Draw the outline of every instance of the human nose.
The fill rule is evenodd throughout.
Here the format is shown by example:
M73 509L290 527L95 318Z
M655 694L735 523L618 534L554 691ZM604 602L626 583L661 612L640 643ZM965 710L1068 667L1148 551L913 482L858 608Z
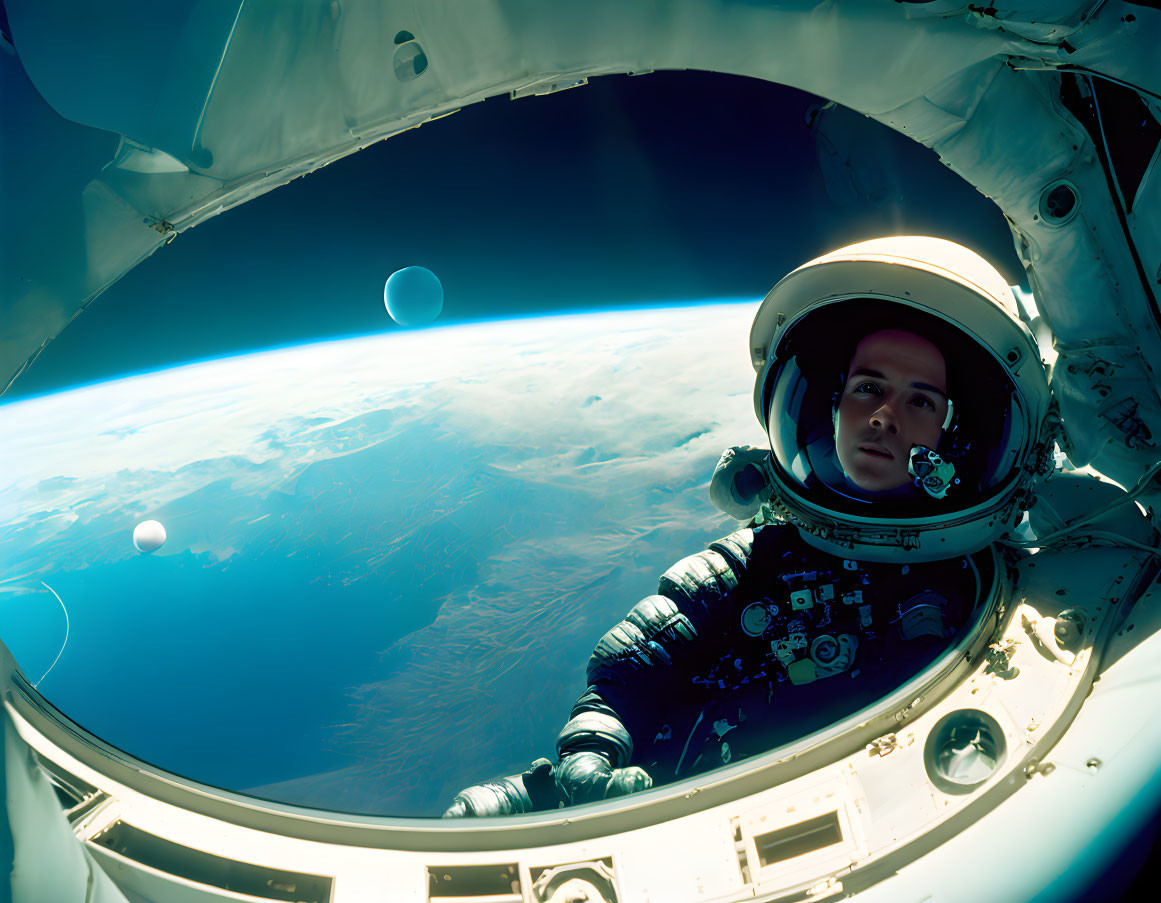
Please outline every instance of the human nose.
M892 435L898 434L898 426L896 416L890 403L884 403L871 415L870 424L875 428Z

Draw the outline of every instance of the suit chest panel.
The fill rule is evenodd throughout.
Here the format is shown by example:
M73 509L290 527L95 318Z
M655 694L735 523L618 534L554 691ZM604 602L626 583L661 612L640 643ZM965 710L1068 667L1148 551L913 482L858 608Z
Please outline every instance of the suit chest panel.
M912 565L869 563L836 558L808 547L792 547L775 550L756 547L743 581L720 603L706 638L716 653L705 658L693 682L711 690L734 689L756 681L806 683L848 671L856 663L877 659L885 643L927 637L946 639L959 627L970 604L967 597L974 588L975 576L966 557Z

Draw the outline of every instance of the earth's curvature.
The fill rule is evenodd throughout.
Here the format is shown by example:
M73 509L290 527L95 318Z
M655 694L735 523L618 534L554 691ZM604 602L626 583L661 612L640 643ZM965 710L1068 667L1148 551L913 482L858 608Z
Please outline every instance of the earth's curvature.
M31 681L38 681L60 651L66 619L49 586L69 610L68 644L38 689L63 712L110 744L171 771L212 785L303 805L389 815L437 815L466 784L522 770L536 756L554 756L554 739L583 685L585 664L594 644L678 560L737 527L708 504L707 479L725 446L765 441L752 412L747 336L755 305L732 303L483 323L336 341L197 364L0 406L0 634ZM165 525L167 543L151 555L133 548L132 528L146 518Z

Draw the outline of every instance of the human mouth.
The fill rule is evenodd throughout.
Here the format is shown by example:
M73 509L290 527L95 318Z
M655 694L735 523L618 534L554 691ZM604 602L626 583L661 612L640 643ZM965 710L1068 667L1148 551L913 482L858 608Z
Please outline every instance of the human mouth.
M877 445L860 445L859 450L871 456L886 459L893 459L894 455L887 449Z

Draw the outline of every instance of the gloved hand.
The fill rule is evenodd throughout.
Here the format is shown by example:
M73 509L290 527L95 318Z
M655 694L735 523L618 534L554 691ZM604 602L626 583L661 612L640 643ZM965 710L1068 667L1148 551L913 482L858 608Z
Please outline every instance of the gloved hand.
M613 769L604 794L606 799L630 794L650 789L653 785L652 778L645 769L639 766L630 766L623 768Z
M547 759L542 758L533 762L527 771L521 774L484 782L461 790L454 799L452 804L443 814L443 818L521 814L527 812L557 808L558 802L552 763Z
M755 516L769 496L769 482L770 452L766 449L749 446L739 446L726 449L721 456L710 481L709 493L711 501L716 508L740 521L747 521Z
M595 752L578 752L563 758L556 768L556 779L559 795L566 806L602 800L650 789L653 782L646 770L638 766L613 768L605 757Z

